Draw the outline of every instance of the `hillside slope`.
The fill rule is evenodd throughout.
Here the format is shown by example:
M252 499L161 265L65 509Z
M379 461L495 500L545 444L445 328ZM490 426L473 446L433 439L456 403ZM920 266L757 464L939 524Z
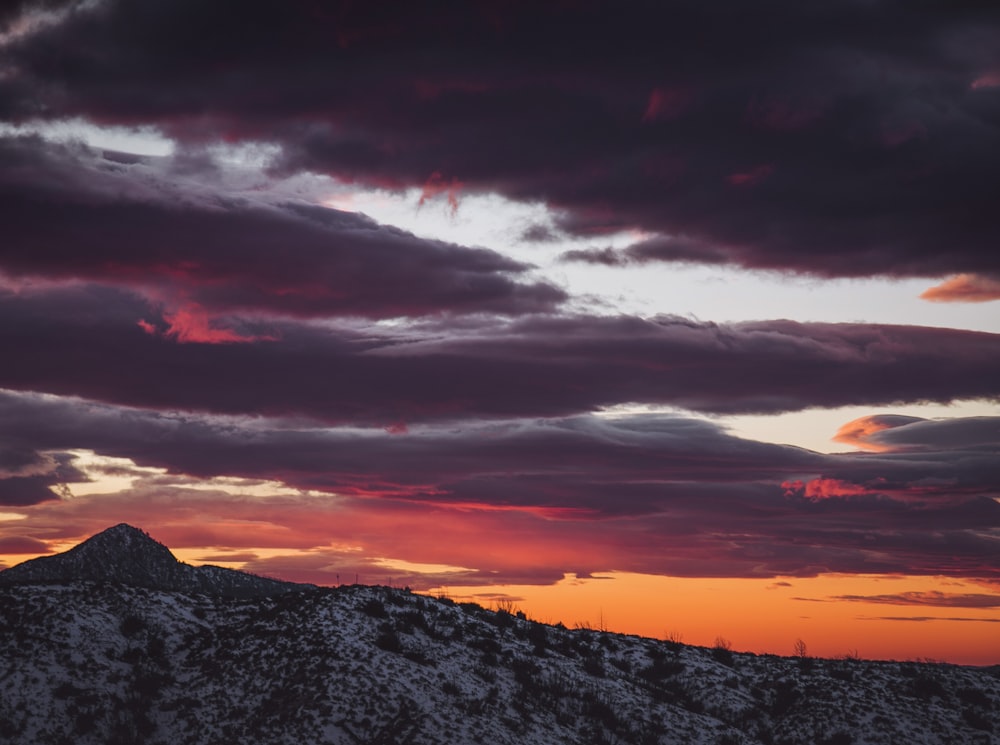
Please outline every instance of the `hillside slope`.
M172 744L299 743L702 743L709 745L736 743L996 743L1000 680L988 671L941 664L796 659L741 654L582 629L547 626L517 616L388 588L359 586L305 590L272 597L238 599L137 588L115 583L79 581L68 584L0 586L0 743L168 743Z
M0 573L0 744L99 744L230 745L234 743L422 744L441 743L696 743L706 745L847 745L851 743L995 743L1000 732L1000 678L992 671L940 664L778 658L538 623L523 616L382 587L319 588L275 581L216 567L194 567L178 562L169 549L137 529L122 523L62 554L31 560Z

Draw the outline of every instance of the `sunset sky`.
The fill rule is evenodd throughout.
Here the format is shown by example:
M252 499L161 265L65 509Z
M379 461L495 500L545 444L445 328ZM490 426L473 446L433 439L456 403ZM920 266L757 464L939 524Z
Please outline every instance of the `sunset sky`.
M296 0L50 0L5 3L0 10L0 567L64 549L119 521L141 527L184 559L317 584L391 584L483 603L512 602L535 618L710 645L720 635L738 650L789 654L800 637L813 654L1000 664L1000 6L968 2L552 2L485 0L439 3Z

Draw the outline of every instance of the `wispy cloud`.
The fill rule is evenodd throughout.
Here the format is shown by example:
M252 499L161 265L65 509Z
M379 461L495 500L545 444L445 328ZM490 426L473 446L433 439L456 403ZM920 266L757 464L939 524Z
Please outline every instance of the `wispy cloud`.
M1000 607L1000 595L994 595L978 593L959 594L938 592L914 591L895 594L877 595L844 595L836 596L832 599L841 601L897 605L920 605L942 607L995 608Z

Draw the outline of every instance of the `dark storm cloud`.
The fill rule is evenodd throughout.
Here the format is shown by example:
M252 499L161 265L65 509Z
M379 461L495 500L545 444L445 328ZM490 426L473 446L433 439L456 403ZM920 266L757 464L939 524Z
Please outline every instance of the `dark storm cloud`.
M564 299L564 292L549 284L517 281L529 267L494 252L425 239L377 223L363 215L295 202L268 203L254 197L197 186L169 171L176 162L168 158L126 165L79 146L45 144L34 137L0 138L0 197L4 213L0 268L7 276L64 280L86 279L137 288L172 310L178 327L194 313L221 312L273 313L300 316L348 315L384 318L446 311L516 313L550 310Z
M857 324L803 324L781 321L721 325L671 318L647 320L631 317L543 317L522 321L475 320L431 322L413 327L350 327L270 321L226 321L246 344L179 344L161 332L167 325L142 297L98 286L77 284L69 287L29 288L0 295L0 387L75 395L129 405L235 414L259 412L309 417L332 422L389 426L429 420L483 417L560 416L623 403L668 404L712 413L783 412L811 407L996 397L1000 378L1000 336L986 333L918 327Z
M655 500L728 497L732 500L749 493L729 484L735 481L770 481L768 499L786 499L776 484L788 473L809 473L823 468L823 457L802 449L740 440L703 421L649 416L615 420L592 417L457 424L417 428L402 436L378 429L301 427L284 420L265 421L259 428L248 418L218 418L148 412L51 397L7 393L0 395L5 432L13 444L26 451L57 451L81 447L199 478L229 474L246 478L280 480L301 488L362 493L369 490L416 500L473 501L514 505L566 507L588 512L609 511L627 512L648 511ZM657 482L692 482L688 489L648 489ZM604 503L606 486L614 485L621 502ZM699 488L698 481L720 485L716 495Z
M462 562L487 574L466 576L465 582L498 581L491 571L522 579L529 563L538 581L551 581L563 572L592 573L610 569L692 576L806 576L822 572L889 572L995 577L1000 513L996 488L985 483L977 493L947 487L954 471L948 459L935 460L910 482L908 454L880 454L875 462L863 454L822 455L793 447L752 442L735 437L708 422L666 416L594 417L418 427L405 434L354 428L311 428L285 420L153 413L43 395L0 394L0 416L12 445L27 451L63 453L82 448L167 470L167 475L139 475L128 494L62 502L70 522L129 512L164 521L193 509L219 511L219 525L188 526L184 545L287 546L290 534L301 547L328 545L332 535L377 543L386 554L442 563ZM810 499L787 489L788 480L822 481L830 473L850 470L862 462L896 489ZM254 500L228 495L221 483L212 492L188 488L189 479L217 476L267 480L330 496ZM481 547L464 549L427 555L427 534L456 536L492 534L508 545L516 533L518 549L481 555ZM242 520L269 521L294 533L256 534L243 543L230 534ZM969 445L974 458L997 461L996 448L988 453Z
M838 276L965 274L938 287L937 299L990 299L1000 267L995 182L1000 160L1000 11L968 3L734 3L328 3L285 1L99 0L26 17L0 10L0 119L11 122L79 116L97 124L152 125L178 142L175 155L155 159L4 134L0 148L0 505L30 507L23 534L36 540L75 537L133 515L168 524L180 546L316 548L315 554L286 560L258 554L251 568L329 581L331 564L381 578L397 573L372 557L390 556L475 569L436 576L449 582L550 581L612 570L695 576L804 576L824 572L945 574L1000 580L1000 444L995 417L936 422L884 415L855 421L840 441L874 452L827 455L738 438L705 421L658 415L595 416L600 407L651 403L721 415L1000 397L1000 335L939 328L774 321L732 324L569 313L562 289L530 278L531 267L492 251L423 239L358 215L296 200L278 185L330 175L362 187L417 188L458 208L464 193L493 192L551 206L545 221L522 227L523 242L585 235L595 247L562 258L608 265L695 261ZM75 449L134 460L128 492L61 499L83 475ZM211 154L218 143L263 143L273 158L265 172L248 175ZM257 499L195 482L219 476L280 483L300 493ZM611 232L638 229L636 243L623 249L601 248Z
M762 6L738 2L604 3L323 3L268 0L205 3L192 0L104 1L3 44L0 101L10 117L79 115L107 123L152 123L184 141L267 141L281 146L276 168L317 171L388 187L431 185L458 199L463 191L498 191L514 199L544 200L564 213L559 228L593 234L634 226L682 242L685 250L644 250L643 260L726 261L749 267L800 271L825 276L935 276L955 272L1000 274L999 228L994 216L995 175L1000 168L1000 13L994 4L886 1L814 5L787 0Z
M15 477L0 479L0 505L11 506L25 506L56 499L58 495L49 487L56 483L53 479L40 476L32 477Z
M13 442L18 450L31 453L31 459L36 465L29 469L29 475L12 475L8 470L0 470L0 506L27 506L58 499L62 493L61 488L65 483L88 481L87 477L72 465L73 456L66 453L45 453L43 448L38 448L29 441L22 441L20 434L8 430L6 425L0 433L0 443Z

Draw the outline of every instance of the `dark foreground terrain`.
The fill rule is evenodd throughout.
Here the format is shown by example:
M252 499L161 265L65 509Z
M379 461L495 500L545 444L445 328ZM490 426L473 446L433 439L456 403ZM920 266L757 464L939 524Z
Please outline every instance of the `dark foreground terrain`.
M208 570L184 587L187 570L178 570L169 552L136 529L119 526L78 547L75 558L0 573L0 743L164 743L289 743L490 743L817 743L1000 743L1000 680L997 671L931 663L786 658L737 653L590 630L540 624L518 615L382 587L315 588L224 576L215 587L206 578L225 570ZM120 543L129 556L129 583L123 582L114 559ZM106 579L75 577L95 561L106 564Z

